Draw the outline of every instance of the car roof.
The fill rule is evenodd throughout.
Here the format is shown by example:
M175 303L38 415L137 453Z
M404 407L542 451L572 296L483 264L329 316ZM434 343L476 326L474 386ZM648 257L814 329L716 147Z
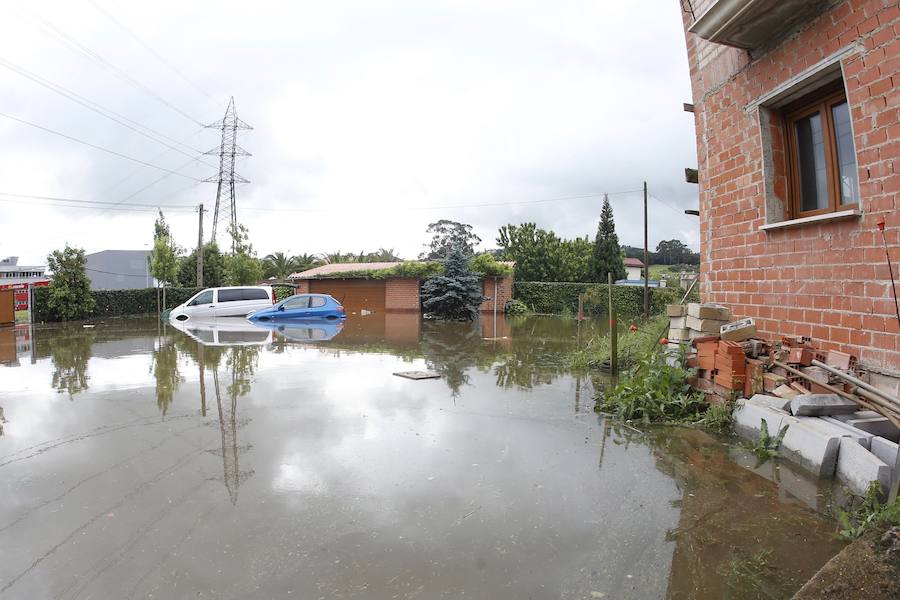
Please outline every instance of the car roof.
M213 287L205 288L200 291L216 290L239 289L270 289L272 286L264 285L247 285L243 286L229 286Z

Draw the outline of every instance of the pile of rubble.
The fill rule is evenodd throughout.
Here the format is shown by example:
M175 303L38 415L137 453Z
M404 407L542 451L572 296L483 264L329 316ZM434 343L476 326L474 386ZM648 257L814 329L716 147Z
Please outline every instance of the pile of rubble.
M688 380L712 405L737 400L735 415L737 433L745 437L759 439L763 420L772 436L788 425L782 444L782 454L821 476L837 478L858 493L864 492L870 481L878 481L886 492L897 487L900 479L900 400L863 382L854 356L833 350L822 351L808 338L784 337L774 342L758 338L753 319L733 320L728 308L714 305L689 304L667 306L670 323L668 346L671 353L685 354L687 366L697 373Z

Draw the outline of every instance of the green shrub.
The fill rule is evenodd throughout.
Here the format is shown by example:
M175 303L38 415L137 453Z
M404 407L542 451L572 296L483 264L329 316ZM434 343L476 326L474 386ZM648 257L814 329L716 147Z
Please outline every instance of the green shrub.
M874 526L885 525L889 527L900 526L900 498L895 499L892 503L882 504L882 489L878 482L872 481L864 496L854 498L851 506L846 510L838 510L838 518L842 528L839 533L840 537L848 540L857 538Z
M511 315L519 315L527 313L528 309L526 305L522 302L516 299L510 299L505 302L504 308L504 313Z
M560 314L568 311L573 314L577 312L579 294L585 294L583 307L586 315L606 315L608 311L608 284L555 282L525 282L515 281L514 286L514 297L524 303L536 313ZM643 312L643 286L634 286L613 285L613 303L618 317L636 316ZM666 304L677 303L681 298L681 291L669 288L650 288L651 315L663 312Z
M478 273L484 276L495 277L504 277L512 274L513 269L509 265L503 264L497 261L491 253L484 253L472 257L469 261L469 267L473 272Z
M114 290L97 290L89 292L94 302L94 308L83 318L97 318L133 315L144 315L157 314L157 288L146 288L144 289ZM34 288L34 321L57 321L61 320L59 316L49 305L49 287ZM201 288L179 288L171 287L167 289L166 306L161 309L170 309L184 302L198 292Z
M606 390L596 403L595 410L612 414L619 419L647 423L695 423L700 420L707 407L701 396L693 391L687 381L688 373L682 366L674 366L667 364L664 353L658 350L652 352L640 360L633 372L623 377L618 384Z
M618 329L617 344L618 366L624 369L636 364L639 360L655 350L659 342L660 336L668 325L668 318L664 315L658 315L638 327L637 331L631 331L625 322L619 324ZM601 337L590 339L583 348L574 352L571 357L572 367L577 369L600 368L607 366L611 358L611 334L607 333Z
M275 295L275 299L277 303L295 294L296 292L294 287L281 285L277 285L273 287Z

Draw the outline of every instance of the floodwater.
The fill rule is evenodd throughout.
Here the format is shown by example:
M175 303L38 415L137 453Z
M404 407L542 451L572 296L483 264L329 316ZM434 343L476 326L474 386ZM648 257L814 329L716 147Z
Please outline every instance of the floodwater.
M181 330L146 319L113 320L87 328L80 325L0 330L0 558L0 598L193 598L408 599L787 598L839 549L833 521L821 515L829 495L816 481L779 463L756 464L739 447L694 429L654 428L645 434L610 422L593 412L594 380L567 372L566 352L601 330L601 325L551 317L484 319L475 325L422 322L416 315L390 314L351 319L341 325L258 329L242 321ZM393 376L394 371L438 371L440 379L415 381Z

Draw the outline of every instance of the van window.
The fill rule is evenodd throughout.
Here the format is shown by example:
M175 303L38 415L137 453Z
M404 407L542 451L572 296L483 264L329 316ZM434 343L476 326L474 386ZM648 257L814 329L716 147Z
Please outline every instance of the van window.
M326 302L325 298L316 296L310 298L310 308L317 308L325 306Z
M239 301L243 301L243 289L238 288L236 289L222 289L218 290L218 303Z
M206 290L195 297L187 306L195 306L203 304L212 304L213 300L213 290Z
M243 290L243 300L272 300L265 289L255 288L247 288Z

